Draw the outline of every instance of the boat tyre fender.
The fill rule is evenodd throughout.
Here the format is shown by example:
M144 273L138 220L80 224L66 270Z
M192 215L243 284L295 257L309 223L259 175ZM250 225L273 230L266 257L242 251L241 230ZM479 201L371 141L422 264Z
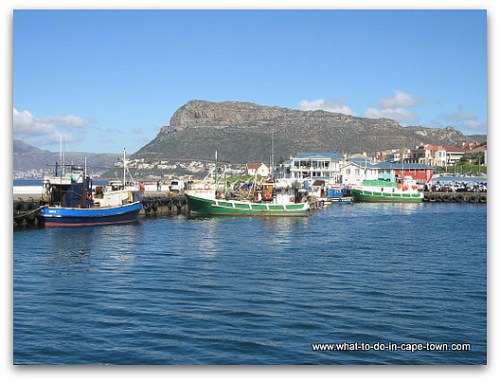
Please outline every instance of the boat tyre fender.
M152 202L152 208L153 212L156 212L158 209L158 203L156 200Z
M457 201L455 202L462 203L466 200L464 200L464 196L462 195L457 195L455 199Z
M430 200L428 195L424 195L423 201L425 202L429 202L429 200Z
M18 216L14 218L15 222L18 224L22 224L26 216L26 212L28 209L28 203L23 201L19 204L17 211L17 214Z
M477 203L477 201L478 201L476 196L470 196L468 200L470 204L471 203Z
M449 197L450 201L451 202L456 202L456 196L454 195L452 195Z
M479 201L482 203L486 203L487 201L487 197L483 195L481 197L480 195Z
M17 215L19 213L20 209L21 202L17 201L16 200L13 204L13 211L14 215Z
M145 211L145 212L149 212L151 209L151 201L148 199L143 199L143 207Z
M25 217L26 221L31 223L35 220L36 214L36 207L34 203L32 202L28 202L27 205L27 212Z
M442 202L443 200L443 199L441 195L437 195L439 196L436 196L436 201L438 202Z
M13 214L14 220L17 224L21 224L23 221L22 212L21 207L22 209L22 202L18 201L15 201L13 205ZM18 216L21 215L21 217Z
M450 202L450 196L448 195L444 195L442 198L443 202Z

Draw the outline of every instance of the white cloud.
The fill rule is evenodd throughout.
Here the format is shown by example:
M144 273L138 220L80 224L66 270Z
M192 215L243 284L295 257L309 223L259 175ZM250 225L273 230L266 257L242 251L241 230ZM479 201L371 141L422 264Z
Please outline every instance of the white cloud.
M422 102L419 98L418 98L402 91L396 90L393 97L385 98L383 97L379 99L379 104L383 109L400 108L405 108L414 106Z
M408 109L421 103L421 99L410 94L399 90L396 90L393 97L381 97L377 102L378 108L371 107L365 110L364 116L368 118L387 118L392 119L401 123L414 123L420 121L420 116Z
M83 119L77 116L73 115L69 114L71 115L64 116L48 117L44 119L44 120L57 126L64 127L79 128L77 129L83 128L85 127L85 123Z
M379 118L387 118L395 120L402 123L410 123L419 121L420 117L416 114L405 108L399 107L394 108L384 108L386 109L369 108L364 112L364 116L368 118L378 119Z
M461 106L459 111L451 114L442 114L438 116L439 119L456 125L457 128L461 130L467 130L470 132L486 134L487 130L487 127L485 123L480 122L478 116L474 114L464 111Z
M344 100L329 99L316 99L312 100L301 100L299 103L299 109L306 111L318 110L322 110L335 113L340 113L350 115L356 115L354 111L350 107L346 105Z
M74 134L86 127L85 121L81 118L75 115L57 116L53 116L41 118L37 118L27 110L19 111L13 107L13 135L14 139L19 139L27 141L31 143L45 143L49 144L58 143L62 135L66 143L82 139Z
M52 124L45 121L40 120L36 118L27 110L20 112L14 108L13 111L13 129L14 137L19 136L36 136L45 135L49 134L53 132L54 128Z

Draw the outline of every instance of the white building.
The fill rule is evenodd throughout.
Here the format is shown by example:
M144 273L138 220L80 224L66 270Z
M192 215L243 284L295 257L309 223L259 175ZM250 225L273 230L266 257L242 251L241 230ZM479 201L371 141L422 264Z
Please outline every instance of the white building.
M341 168L342 183L345 185L357 185L361 184L365 180L374 180L378 179L378 175L379 171L375 163L373 163L367 158L352 158L346 160L343 164Z
M247 166L247 174L251 176L259 175L260 176L264 177L268 177L270 173L270 167L267 165L263 163L248 163Z
M316 180L321 180L331 184L337 184L342 182L341 175L341 162L343 159L342 155L334 152L326 152L310 153L299 153L295 156L293 156L283 164L282 176L286 179L296 180L301 182L307 180L313 182Z

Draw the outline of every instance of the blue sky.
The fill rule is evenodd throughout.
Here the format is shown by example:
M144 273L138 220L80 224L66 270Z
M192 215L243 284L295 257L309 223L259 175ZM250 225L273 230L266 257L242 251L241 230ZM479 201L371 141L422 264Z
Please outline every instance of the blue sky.
M52 11L22 11L14 11L13 39L13 137L41 148L58 151L60 135L64 135L66 151L120 152L124 146L131 154L154 138L162 125L167 124L175 111L189 100L200 99L211 101L246 101L264 105L309 110L318 108L370 118L390 117L405 125L422 125L430 127L452 126L467 134L486 134L487 106L486 11L268 11Z

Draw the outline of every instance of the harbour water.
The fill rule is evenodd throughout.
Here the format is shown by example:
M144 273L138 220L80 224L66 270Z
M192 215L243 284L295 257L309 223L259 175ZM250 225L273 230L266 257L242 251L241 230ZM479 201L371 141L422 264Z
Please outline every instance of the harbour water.
M359 204L327 207L308 218L189 218L184 215L145 219L136 224L77 228L24 228L14 230L14 328L13 361L19 364L486 364L487 207L483 204L442 204L424 203L419 205L391 204ZM358 346L357 350L312 350L317 344ZM403 344L421 344L426 349L402 350Z

